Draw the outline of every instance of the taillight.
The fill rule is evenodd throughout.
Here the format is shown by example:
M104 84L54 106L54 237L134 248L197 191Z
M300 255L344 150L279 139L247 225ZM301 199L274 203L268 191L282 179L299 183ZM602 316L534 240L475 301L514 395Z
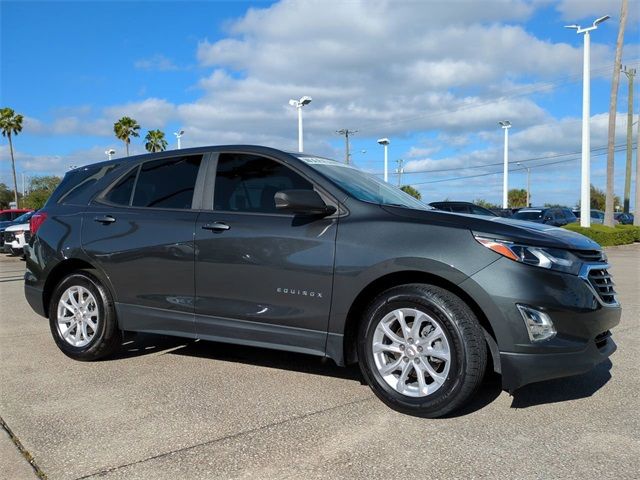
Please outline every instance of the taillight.
M35 234L42 224L46 221L47 217L47 213L45 212L38 212L33 215L30 220L30 230L32 235Z

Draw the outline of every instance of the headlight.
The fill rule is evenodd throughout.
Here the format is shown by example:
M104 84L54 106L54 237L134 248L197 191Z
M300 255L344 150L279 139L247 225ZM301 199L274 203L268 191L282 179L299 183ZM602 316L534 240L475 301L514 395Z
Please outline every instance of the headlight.
M475 239L482 245L501 255L518 262L542 268L555 270L576 275L578 275L580 269L581 263L579 259L566 250L542 247L537 247L517 244L502 240L492 239L480 236L475 236Z

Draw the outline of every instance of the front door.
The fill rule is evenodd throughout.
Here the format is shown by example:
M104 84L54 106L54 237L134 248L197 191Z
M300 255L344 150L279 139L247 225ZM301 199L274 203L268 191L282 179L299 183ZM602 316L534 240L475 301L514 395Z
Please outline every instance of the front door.
M213 209L199 214L195 235L196 251L196 330L199 337L320 354L324 353L332 290L334 253L337 227L337 216L322 218L298 217L275 209L274 194L281 190L315 188L308 180L287 166L272 159L252 154L221 153L218 157L213 195Z

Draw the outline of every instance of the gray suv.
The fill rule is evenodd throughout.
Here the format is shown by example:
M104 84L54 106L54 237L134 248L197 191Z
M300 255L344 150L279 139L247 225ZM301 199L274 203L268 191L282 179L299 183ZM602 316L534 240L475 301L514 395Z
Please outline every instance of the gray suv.
M35 311L48 318L52 335L59 348L72 359L88 361L108 356L121 345L123 331L146 332L300 352L332 358L339 365L358 363L367 382L382 401L400 412L427 417L440 417L464 405L481 382L487 367L501 374L503 388L511 392L528 383L586 372L616 351L609 330L619 322L621 312L603 251L597 244L581 235L546 225L437 211L372 176L330 159L255 146L221 146L165 152L103 162L69 171L44 208L31 218L32 236L27 251L26 298Z

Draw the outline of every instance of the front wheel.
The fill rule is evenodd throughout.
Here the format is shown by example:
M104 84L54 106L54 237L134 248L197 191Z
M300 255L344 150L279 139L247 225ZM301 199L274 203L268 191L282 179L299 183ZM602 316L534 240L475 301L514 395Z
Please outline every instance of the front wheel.
M117 325L116 316L114 306L110 293L90 271L79 271L68 276L62 280L56 288L52 297L49 310L50 329L57 345L63 353L76 360L87 361L96 360L111 354L121 345L121 335Z
M400 412L418 416L434 418L443 416L461 407L470 397L481 383L486 366L487 358L486 346L482 329L470 308L457 296L442 288L424 284L411 284L392 288L384 292L374 300L362 319L358 339L358 354L361 371L375 394L390 407Z

